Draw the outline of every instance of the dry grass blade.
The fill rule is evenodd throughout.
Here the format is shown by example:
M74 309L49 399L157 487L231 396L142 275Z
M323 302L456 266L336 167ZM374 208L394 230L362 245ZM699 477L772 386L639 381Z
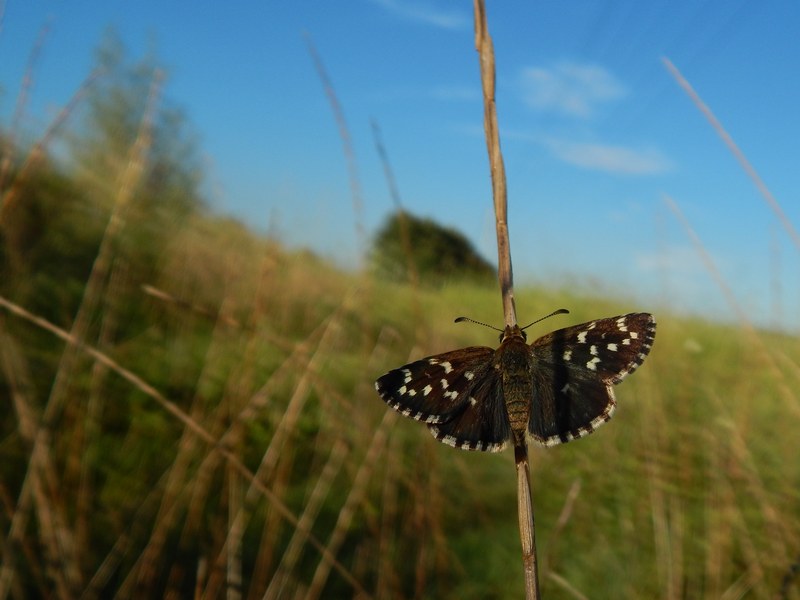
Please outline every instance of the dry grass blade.
M202 450L197 438L189 429L185 428L178 444L178 453L169 469L161 502L150 537L131 574L135 573L140 582L156 576L163 559L161 554L165 543L178 517L186 497L190 495L191 480L187 481L186 473L191 463ZM221 318L216 324L207 358L204 362L206 366L198 381L197 389L201 388L204 381L213 377L211 365L215 364L214 358L211 354L219 337L223 337L226 323ZM190 411L190 418L198 422L204 418L203 402L196 393ZM223 421L228 417L224 402L217 408L216 423ZM217 456L211 452L206 457L216 464ZM225 439L221 438L219 443L225 444ZM224 304L220 311L224 313ZM222 429L220 424L216 429Z
M276 600L282 597L284 585L289 574L293 572L298 561L305 541L304 531L309 531L336 476L339 472L348 454L348 448L345 442L339 440L334 444L327 461L312 491L300 520L301 527L295 529L283 555L277 570L270 582L264 595L264 600Z
M331 555L336 555L344 542L355 512L356 507L361 503L364 497L378 459L386 446L389 426L394 421L395 415L390 411L386 411L380 424L376 430L368 447L367 452L354 478L352 486L338 516L337 520L326 547ZM305 597L308 600L315 600L320 597L330 572L330 564L326 561L322 561L318 565Z
M535 534L535 525L531 493L530 476L527 448L523 446L515 446L515 460L517 475L518 514L524 573L526 600L532 600L540 598L538 578L538 565Z
M800 251L800 235L794 227L788 217L759 174L710 109L703 101L691 85L670 60L664 57L662 61L670 73L703 114L732 153L748 176L754 183L765 200L789 235L796 248Z
M226 460L238 474L254 485L288 523L295 527L299 527L299 519L269 488L255 478L253 474L229 448L221 443L200 424L194 420L170 400L136 374L123 367L109 356L76 339L68 332L37 316L32 314L16 304L0 296L0 306L19 317L47 331L102 363L147 396L153 399L164 409L210 446L212 450ZM329 564L363 597L369 596L361 585L350 573L327 549L320 541L309 532L308 537L309 543L320 552L324 560Z
M243 326L237 319L176 297L160 289L150 285L142 285L141 288L144 293L163 302L168 303L182 309L186 309L212 322L216 323L220 322L231 327L253 331L252 327Z
M254 477L257 481L266 482L273 475L280 457L285 454L289 438L296 428L296 424L301 415L310 391L314 374L319 370L320 362L326 351L336 343L335 337L340 321L354 298L354 293L340 305L336 312L323 322L321 339L315 352L301 369L303 375L298 382L275 430ZM244 530L250 516L250 509L254 504L258 496L258 489L252 484L246 492L242 508L233 516L229 536L225 541L216 563L217 567L221 566L225 550L230 545L232 532ZM250 420L250 415L254 414L256 403L261 404L268 395L263 390L257 393L237 418L233 427L227 431L220 441L230 448L237 444L243 431L242 425ZM305 527L298 527L296 533L304 534L310 530ZM205 596L214 597L207 591ZM200 471L204 470L205 462Z
M664 196L665 202L683 227L707 269L724 295L726 300L738 318L741 326L768 367L772 376L778 384L778 388L787 405L795 414L800 415L800 405L793 391L786 383L784 375L778 367L775 360L756 329L750 320L748 315L738 302L732 290L720 272L711 256L705 248L700 238L674 200L668 196Z
M495 214L498 251L498 272L503 302L503 309L506 326L517 324L513 288L513 277L507 219L507 194L505 173L499 137L499 130L495 100L495 66L493 44L488 29L484 0L475 0L474 6L475 16L475 43L479 58L484 104L484 123L490 166Z
M348 172L356 226L356 233L359 244L359 250L363 250L366 246L366 233L363 223L363 195L359 178L354 148L342 107L337 97L335 89L309 34L304 32L305 40L316 70L332 108L342 142L344 154L347 162Z
M380 130L377 122L373 119L371 122L375 146L382 164L391 199L398 214L400 229L400 239L403 251L406 257L408 274L412 289L416 289L419 283L419 275L413 255L407 216L403 209L399 191L389 159L382 139Z
M582 485L580 479L575 479L570 487L558 518L554 527L549 537L549 542L547 550L542 559L542 572L549 575L549 571L556 569L555 561L556 554L561 536L572 515L576 501L580 494Z
M61 110L57 116L50 124L44 134L31 150L17 173L13 182L7 190L0 186L0 227L4 224L6 217L30 172L45 156L45 149L89 90L91 86L100 75L100 71L93 71L83 82L71 99ZM11 159L9 154L7 158Z
M17 417L18 429L22 438L30 448L34 443L37 430L39 425L36 410L33 405L29 392L32 388L27 364L19 347L15 340L6 330L4 319L0 317L0 361L5 379L11 391L11 396ZM10 527L3 545L3 560L0 566L0 598L5 599L17 583L16 571L17 567L15 549L25 544L26 553L30 558L29 562L39 574L43 584L45 579L34 553L30 552L24 538L24 533L30 520L32 498L29 487L27 492L19 497L16 506L11 508L13 503L9 500L5 503L10 507L9 514Z
M11 124L11 131L6 140L6 151L0 166L0 190L4 189L5 181L11 166L19 135L22 120L28 101L29 92L33 81L33 73L50 29L50 20L42 28L32 48L24 74ZM4 9L3 5L0 10Z
M74 594L82 585L76 552L74 532L66 527L67 519L56 493L60 486L51 455L51 442L52 432L62 408L77 359L78 350L70 343L64 349L30 454L28 473L19 497L27 496L27 485L32 486L42 540L49 553L55 581L60 582L64 593ZM100 300L112 257L112 247L123 222L123 212L132 197L132 191L143 169L144 159L151 144L151 126L161 77L154 76L146 109L116 201L69 335L71 339L83 341L91 318ZM2 208L7 209L13 197L9 191ZM48 480L45 486L41 480L42 476Z
M589 600L588 597L572 586L566 579L555 572L552 571L547 574L547 577L577 600Z

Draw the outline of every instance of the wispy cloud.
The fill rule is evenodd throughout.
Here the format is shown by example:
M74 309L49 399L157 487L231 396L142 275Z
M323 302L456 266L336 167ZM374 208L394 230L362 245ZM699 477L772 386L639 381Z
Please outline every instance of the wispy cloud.
M370 0L375 4L396 15L403 18L424 23L445 29L460 30L471 26L470 14L463 11L439 8L425 2L409 2L402 0Z
M544 142L546 146L555 157L567 163L587 169L627 175L650 175L662 173L671 170L673 166L672 162L661 152L657 149L652 147L636 148L623 146L595 143L575 142L563 140L549 139Z
M540 67L526 67L521 74L521 84L525 101L528 105L537 110L558 112L565 115L586 118L592 116L598 104L618 99L627 94L627 89L609 70L596 65L582 65L570 62L561 62L550 68Z

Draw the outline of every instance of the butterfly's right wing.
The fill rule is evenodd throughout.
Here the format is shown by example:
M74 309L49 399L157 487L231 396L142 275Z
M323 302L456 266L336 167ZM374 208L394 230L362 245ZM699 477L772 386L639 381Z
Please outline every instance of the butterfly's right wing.
M405 416L427 423L431 432L440 442L465 450L497 451L502 450L510 433L498 372L491 366L495 350L488 347L468 347L450 352L425 358L388 372L376 381L376 389L383 400L390 406Z
M654 318L648 313L633 313L625 315L598 320L554 331L534 341L531 345L534 363L533 374L534 394L528 431L537 443L548 446L566 442L589 434L612 417L616 404L613 387L640 366L653 345L656 326Z

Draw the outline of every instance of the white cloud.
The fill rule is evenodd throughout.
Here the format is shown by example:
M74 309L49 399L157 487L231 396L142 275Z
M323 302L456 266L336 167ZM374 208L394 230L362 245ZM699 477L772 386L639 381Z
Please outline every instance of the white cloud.
M586 118L591 116L599 103L615 100L626 95L628 91L611 72L602 67L594 65L581 65L569 62L560 62L551 68L537 67L529 67L522 70L521 81L525 102L535 110L552 111L571 116Z
M595 143L574 142L563 140L550 139L544 142L552 154L562 161L587 169L627 175L649 175L662 173L673 169L672 162L657 149L652 147L638 148Z
M410 2L403 0L372 0L373 3L400 17L432 25L445 29L465 29L471 25L471 19L469 14L462 11L440 9L424 2Z

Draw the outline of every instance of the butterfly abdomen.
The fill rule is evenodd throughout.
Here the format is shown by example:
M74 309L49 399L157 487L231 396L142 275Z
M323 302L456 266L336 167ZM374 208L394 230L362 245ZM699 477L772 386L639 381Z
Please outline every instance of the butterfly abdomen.
M524 443L530 417L531 400L533 396L533 382L532 378L530 349L521 337L508 339L503 343L496 353L495 366L500 371L504 401L515 444L519 445Z

